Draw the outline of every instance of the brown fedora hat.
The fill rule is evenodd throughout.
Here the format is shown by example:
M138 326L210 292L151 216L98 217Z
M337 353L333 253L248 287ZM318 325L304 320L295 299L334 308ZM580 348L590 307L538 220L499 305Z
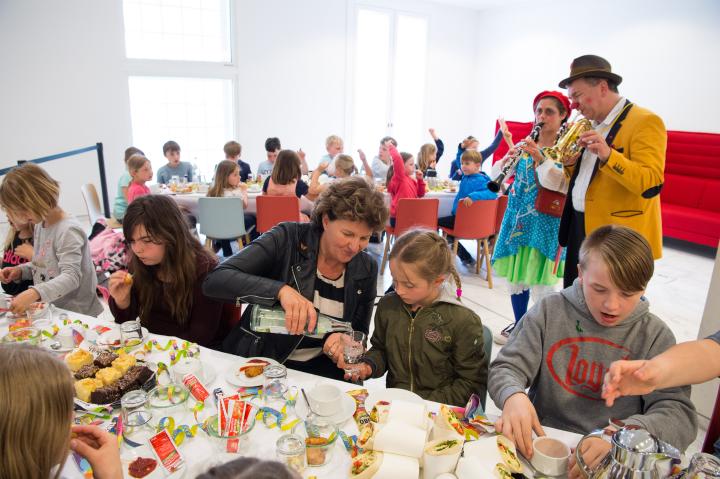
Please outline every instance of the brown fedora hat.
M602 57L595 55L584 55L574 59L571 65L570 76L559 83L559 88L566 88L569 83L579 78L586 77L593 77L609 79L619 85L622 81L622 77L612 72L610 63Z

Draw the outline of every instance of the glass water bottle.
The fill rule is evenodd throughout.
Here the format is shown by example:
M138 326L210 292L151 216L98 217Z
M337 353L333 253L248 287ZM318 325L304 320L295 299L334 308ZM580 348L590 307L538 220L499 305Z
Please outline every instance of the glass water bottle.
M253 331L261 333L288 334L285 324L285 311L279 306L270 308L254 304L251 314L250 326ZM353 331L350 323L338 320L318 312L316 326L313 331L305 331L304 335L309 337L318 338L322 338L328 333Z

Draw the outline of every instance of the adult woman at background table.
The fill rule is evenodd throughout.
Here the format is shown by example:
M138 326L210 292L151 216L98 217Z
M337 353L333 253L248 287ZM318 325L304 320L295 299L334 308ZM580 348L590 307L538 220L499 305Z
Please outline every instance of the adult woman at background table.
M382 194L374 190L363 178L355 177L335 182L316 200L310 223L287 222L279 224L211 272L205 281L203 289L206 296L233 303L243 302L268 306L279 303L286 315L286 328L292 335L256 333L250 329L249 307L240 323L224 342L223 351L247 357L262 356L273 358L295 369L342 380L343 372L334 365L342 351L341 336L338 332L319 339L300 336L303 331L315 329L317 311L350 323L351 329L368 334L373 304L376 295L377 263L364 251L372 233L384 227L389 214Z

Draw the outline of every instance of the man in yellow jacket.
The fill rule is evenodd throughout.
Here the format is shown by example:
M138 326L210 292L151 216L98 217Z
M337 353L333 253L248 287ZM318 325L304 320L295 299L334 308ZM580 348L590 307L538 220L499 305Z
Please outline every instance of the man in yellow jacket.
M651 245L655 260L662 256L662 233L659 195L663 184L667 136L663 121L655 114L630 102L619 94L617 86L623 81L620 76L612 72L610 62L596 55L585 55L572 60L570 77L561 81L559 86L567 89L573 107L593 123L593 129L582 134L579 141L584 150L578 157L565 161L565 172L571 180L559 231L559 244L567 247L564 286L569 287L576 278L579 248L585 236L600 226L608 224L620 224L634 229L643 235Z

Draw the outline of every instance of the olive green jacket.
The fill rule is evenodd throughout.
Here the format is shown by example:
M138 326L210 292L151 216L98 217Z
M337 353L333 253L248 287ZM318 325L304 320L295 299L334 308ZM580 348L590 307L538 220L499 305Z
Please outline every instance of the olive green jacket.
M416 393L425 399L451 405L464 406L473 392L485 398L487 386L488 362L483 349L483 330L480 318L451 294L446 285L439 298L432 305L419 309L413 320L409 308L394 292L382 297L377 307L371 345L363 360L372 366L372 377L380 377L387 371L386 387L406 389Z

